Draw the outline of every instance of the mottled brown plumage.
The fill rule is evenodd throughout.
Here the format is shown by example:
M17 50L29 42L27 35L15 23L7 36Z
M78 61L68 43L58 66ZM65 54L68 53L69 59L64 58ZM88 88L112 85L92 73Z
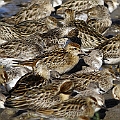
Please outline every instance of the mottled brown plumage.
M20 37L15 31L15 29L14 25L12 25L2 22L0 22L0 44L4 43L13 39L16 39Z
M114 71L110 69L106 68L107 69L104 69L100 71L93 72L83 73L81 73L83 74L79 73L79 71L70 75L63 75L59 78L55 78L52 80L66 80L68 79L73 81L74 83L74 90L77 90L78 92L86 90L90 85L91 83L97 85L100 90L100 93L105 93L112 88L114 84L113 83L114 80L117 80L117 76L116 78Z
M58 28L56 27L60 26L60 24L57 19L51 16L50 16L36 20L27 20L19 23L15 25L11 25L4 22L0 22L0 37L1 45L3 41L4 42L15 40L14 39L18 40L18 41L23 39L24 36L26 38L33 35L35 38L35 35L34 35L36 32L40 34L44 33L51 29Z
M46 110L38 110L39 113L43 113L43 114L59 118L69 118L71 119L80 118L80 120L84 120L81 118L84 118L85 120L88 119L93 116L95 112L101 109L101 106L99 106L97 101L95 97L90 97L92 96L87 97L79 96L80 97L75 97L64 101L58 104L51 107L50 109Z
M6 18L1 21L4 21L8 23L15 24L17 24L23 21L30 20L37 20L41 18L43 18L50 15L52 10L53 11L54 11L54 7L53 9L52 4L50 0L32 0L32 1L28 3L28 5L20 10L16 15L9 18Z
M104 5L104 1L102 0L94 0L88 1L90 0L68 0L67 2L63 3L59 9L57 10L57 14L65 13L63 12L67 9L71 9L75 11L81 11L86 9L91 8L97 5Z
M18 34L20 34L22 36L31 36L29 35L33 34L37 32L42 33L46 32L51 29L57 28L58 27L58 23L59 23L57 19L56 18L51 16L47 16L47 17L36 20L27 20L19 23L15 25L14 26L17 33Z
M91 72L94 71L92 72L98 71L99 71L99 70L101 67L103 63L103 54L101 50L97 49L96 50L92 50L89 54L83 57L84 62L83 65L81 63L82 67L82 70L78 72L82 74L83 73Z
M86 23L85 21L81 20L75 20L68 23L70 24L66 25L69 26L73 27L73 26L77 28L79 32L78 33L78 38L80 38L81 42L81 49L85 50L86 51L91 50L89 49L93 49L98 46L105 41L108 41L108 39L103 36L98 32L95 30L96 29Z
M10 94L10 95L7 99L5 105L10 107L26 109L27 110L33 110L35 111L44 109L48 109L52 106L58 104L58 103L67 99L68 99L72 91L73 85L74 85L72 81L67 81L61 82L51 83L51 81L44 78L38 75L35 75L31 73L29 73L19 79L19 80L16 84L14 88L9 92Z
M21 65L28 65L32 66L35 74L40 74L38 75L46 76L47 73L48 75L50 70L52 70L56 71L61 74L66 72L70 70L78 63L80 58L79 57L78 55L83 53L80 48L80 45L76 43L70 42L65 48L57 49L53 51L47 52L46 52L43 54L37 57L36 58L36 59L25 61L16 61ZM49 74L48 76L49 79ZM46 73L45 72L46 70Z
M96 30L102 34L104 34L109 27L111 26L112 22L109 11L108 10L104 5L99 5L94 7L90 9L89 9L86 11L88 16L87 23L88 24L95 28Z
M104 43L97 47L98 49L102 50L103 54L104 62L106 64L116 64L120 63L120 34L117 35L109 40L109 41L104 42Z
M117 84L117 86L116 84L112 90L112 94L114 98L115 99L120 100L120 84Z

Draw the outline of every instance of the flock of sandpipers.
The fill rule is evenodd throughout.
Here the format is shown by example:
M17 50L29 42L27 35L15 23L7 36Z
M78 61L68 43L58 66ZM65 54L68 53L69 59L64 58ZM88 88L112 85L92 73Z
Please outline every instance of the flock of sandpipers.
M17 14L8 18L4 18L0 19L0 108L3 109L10 107L29 111L43 119L47 118L51 119L66 119L89 120L101 109L105 109L105 99L103 95L112 89L114 99L120 100L120 84L114 84L114 81L118 81L120 80L118 76L120 71L119 65L120 63L120 34L108 39L104 35L111 25L112 23L110 14L119 6L119 2L116 0L31 0L31 1L23 5ZM113 65L118 68L113 68ZM107 67L103 66L107 65Z

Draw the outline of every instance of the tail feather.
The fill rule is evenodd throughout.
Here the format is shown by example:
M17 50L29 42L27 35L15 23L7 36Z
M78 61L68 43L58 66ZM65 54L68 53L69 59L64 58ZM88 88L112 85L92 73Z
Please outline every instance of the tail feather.
M19 65L23 65L33 67L34 65L34 61L30 60L23 61L17 60L12 60L15 62L12 64L15 64L19 66Z

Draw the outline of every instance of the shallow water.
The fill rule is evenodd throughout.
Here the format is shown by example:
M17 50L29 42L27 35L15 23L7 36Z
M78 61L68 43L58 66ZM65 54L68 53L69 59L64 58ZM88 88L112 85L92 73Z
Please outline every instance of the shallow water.
M9 17L16 14L20 9L19 5L22 3L30 1L31 0L5 0L5 2L9 2L1 7L0 8L0 17Z

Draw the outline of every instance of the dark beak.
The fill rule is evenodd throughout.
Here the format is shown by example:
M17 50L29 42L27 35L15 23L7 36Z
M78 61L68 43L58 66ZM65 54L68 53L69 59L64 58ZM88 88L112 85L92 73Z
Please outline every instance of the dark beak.
M108 110L106 106L107 105L102 105L101 108L102 109L106 110L107 112Z

